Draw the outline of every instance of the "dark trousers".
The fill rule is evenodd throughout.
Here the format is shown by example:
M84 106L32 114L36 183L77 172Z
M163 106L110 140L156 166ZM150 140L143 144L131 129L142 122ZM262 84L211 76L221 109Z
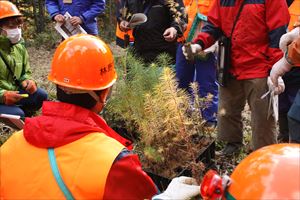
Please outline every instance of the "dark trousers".
M281 142L289 142L289 130L288 119L287 115L289 110L293 103L297 93L299 89L299 87L295 87L287 86L282 94L279 95L279 130L278 141Z
M300 90L299 90L296 96L293 104L290 109L288 113L289 130L290 138L290 142L295 143L300 143Z
M29 95L29 97L28 98L24 98L22 99L15 105L7 106L9 105L0 104L0 113L3 114L8 114L22 116L20 117L30 116L30 114L28 114L33 112L31 111L36 111L42 107L42 105L43 101L47 100L48 96L46 92L47 91L42 90L44 89L38 88L36 92L33 94ZM23 94L28 93L23 90L19 90L20 94Z

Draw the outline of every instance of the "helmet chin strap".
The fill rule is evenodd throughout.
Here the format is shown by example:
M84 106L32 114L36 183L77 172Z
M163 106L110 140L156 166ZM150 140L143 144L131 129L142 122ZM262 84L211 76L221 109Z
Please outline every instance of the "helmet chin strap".
M97 101L97 103L104 104L105 104L105 101L103 101L99 98L99 94L98 96L95 91L89 90L85 90L75 89L71 88L58 85L58 87L64 91L65 93L70 94L80 94L87 93Z

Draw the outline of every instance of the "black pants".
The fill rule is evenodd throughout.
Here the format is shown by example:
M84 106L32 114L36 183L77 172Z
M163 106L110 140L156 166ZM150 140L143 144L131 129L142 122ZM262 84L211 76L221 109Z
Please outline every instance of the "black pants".
M299 143L300 145L300 122L289 117L288 118L289 130L290 138L290 142L293 143Z

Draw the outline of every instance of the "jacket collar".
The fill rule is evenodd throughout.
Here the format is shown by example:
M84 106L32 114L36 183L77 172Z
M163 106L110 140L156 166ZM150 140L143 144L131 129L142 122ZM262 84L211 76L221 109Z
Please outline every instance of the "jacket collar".
M122 144L132 150L132 142L129 141L122 137L109 127L106 123L100 116L93 112L87 109L77 106L70 104L58 102L44 102L42 109L42 115L37 117L25 119L24 134L26 141L33 145L37 147L44 148L57 147L62 146L77 140L91 133L97 132L102 133L118 141Z

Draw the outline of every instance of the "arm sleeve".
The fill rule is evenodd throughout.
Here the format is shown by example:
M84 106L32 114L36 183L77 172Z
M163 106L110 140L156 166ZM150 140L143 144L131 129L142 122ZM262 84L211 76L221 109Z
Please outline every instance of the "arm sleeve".
M202 29L202 31L193 42L196 43L198 43L204 49L208 48L216 42L222 34L221 27L220 7L219 2L218 0L215 0L211 6L211 7L208 13L208 20L205 24Z
M298 67L300 67L300 35L297 39L288 46L288 54L287 52L286 57L288 61L288 62Z
M94 0L92 4L88 10L84 12L81 16L84 22L85 23L89 23L93 21L94 19L95 18L100 15L100 14L104 12L105 8L105 0Z
M56 15L60 13L59 4L58 6L58 1L56 0L46 0L46 8L48 12L49 13L51 18L52 18Z
M175 20L174 17L170 16L171 18L171 26L169 27L174 27L177 31L178 38L182 36L184 31L183 29L186 24L187 24L187 20L188 20L186 15L184 14L185 12L185 8L182 0L176 0L176 3L179 5L176 7L176 11L180 13L180 16L179 21ZM171 15L173 14L171 13L170 13Z
M279 48L279 42L282 35L285 34L289 23L290 17L288 10L287 4L286 4L285 0L277 0L275 4L273 0L266 0L266 22L269 32L269 49L270 61L272 65L280 59L283 55L282 51Z
M122 7L123 9L125 2L125 0L117 0L116 3L116 15L117 21L119 24L122 20L121 12L120 11Z
M104 195L104 199L112 199L110 200L118 199L134 199L138 200L145 199L150 199L158 193L155 185L149 176L142 170L141 165L137 156L133 154L127 152L123 150L117 158L112 166L107 178Z
M31 74L32 74L29 63L29 56L27 51L24 46L24 51L23 55L24 53L23 60L23 66L22 73L20 77L20 82L25 81L23 80L31 79Z

